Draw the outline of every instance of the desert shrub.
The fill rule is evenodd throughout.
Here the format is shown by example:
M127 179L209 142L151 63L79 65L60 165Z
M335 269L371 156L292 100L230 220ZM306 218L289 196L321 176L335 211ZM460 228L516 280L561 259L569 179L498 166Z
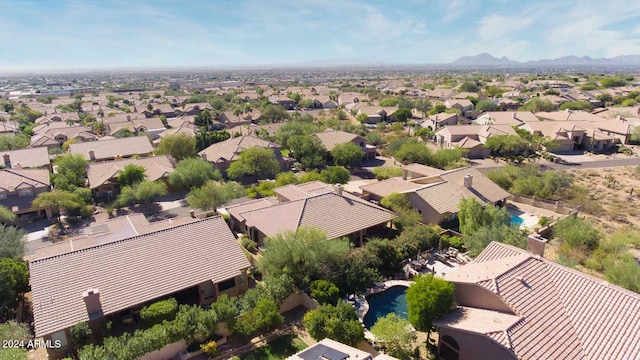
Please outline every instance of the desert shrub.
M241 245L248 251L252 253L255 253L257 248L257 243L249 238L245 236L244 235L241 239Z
M560 249L561 253L576 260L583 262L589 254L597 248L603 236L601 232L597 229L589 222L581 218L573 216L568 216L558 221L553 229L554 237L562 240L562 245Z
M210 342L203 344L200 345L201 350L206 354L211 357L215 357L218 353L218 349L217 344L215 341L210 341Z
M547 216L543 216L539 219L538 224L538 225L543 226L545 226L549 224L550 220Z
M165 320L170 320L174 318L177 313L178 309L178 305L177 301L173 298L167 298L169 299L162 300L145 307L140 311L140 316L142 320L150 326L157 324L161 324Z
M92 334L92 331L87 322L83 322L72 326L69 330L71 336L72 342L76 347L81 347L87 344L89 339Z
M311 283L311 296L315 299L321 304L327 304L336 305L340 299L340 291L336 285L327 280L316 280Z

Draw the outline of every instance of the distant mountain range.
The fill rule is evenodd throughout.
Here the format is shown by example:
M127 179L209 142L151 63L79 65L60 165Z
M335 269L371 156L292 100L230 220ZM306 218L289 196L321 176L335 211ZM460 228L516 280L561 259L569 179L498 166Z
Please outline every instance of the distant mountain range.
M549 59L535 60L524 62L520 62L508 59L507 57L498 58L486 53L482 53L474 56L467 56L459 58L450 63L451 65L468 66L529 66L533 67L538 66L582 66L595 65L599 66L604 65L640 65L640 55L628 55L609 58L600 58L594 59L588 56L579 57L577 56L568 56L555 59Z

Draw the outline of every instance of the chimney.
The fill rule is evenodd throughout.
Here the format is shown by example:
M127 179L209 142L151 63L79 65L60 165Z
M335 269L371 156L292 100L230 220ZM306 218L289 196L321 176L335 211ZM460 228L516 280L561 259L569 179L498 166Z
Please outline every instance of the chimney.
M100 294L98 288L90 289L82 293L83 298L87 311L88 317L89 315L89 320L93 320L104 316L100 299Z
M127 121L131 122L132 120L130 115L127 115Z
M343 194L343 188L342 184L335 184L334 186L335 194L342 196Z
M11 168L12 166L10 156L9 154L4 154L3 157L4 162L4 166L7 168Z
M527 238L527 250L533 254L538 256L543 257L546 244L549 240L538 234L530 234Z
M464 176L464 181L463 183L465 188L470 189L472 188L472 184L473 176L474 175L468 174Z
M91 150L88 151L90 160L94 160L96 159L95 156L95 151L91 149Z
M517 114L515 110L512 114L512 118L515 119L517 119L517 115L515 114Z
M206 162L207 160L207 154L203 152L201 155L201 158L205 160Z
M19 162L15 164L15 169L22 169L23 167L21 163Z
M195 211L193 210L189 210L189 214L191 218L196 218Z

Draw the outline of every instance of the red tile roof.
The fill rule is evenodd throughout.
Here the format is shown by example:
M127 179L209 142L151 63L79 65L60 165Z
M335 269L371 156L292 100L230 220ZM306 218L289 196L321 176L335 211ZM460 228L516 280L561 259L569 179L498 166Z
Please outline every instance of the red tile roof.
M528 253L523 250L493 241L472 263L446 275L447 280L460 283L474 283L485 288L499 296L522 320L500 332L484 331L481 323L476 326L465 325L472 331L488 336L512 351L521 359L640 359L640 294L634 293L599 279ZM455 322L448 321L446 316L437 322L439 326L456 328ZM487 276L477 276L480 272ZM465 299L457 299L460 304Z
M29 265L36 337L50 334L88 320L88 316L82 293L93 288L98 288L104 314L110 314L199 284L208 280L218 282L240 275L240 271L251 266L222 217L212 217L207 219L177 226L143 235L99 245L59 255L31 261Z

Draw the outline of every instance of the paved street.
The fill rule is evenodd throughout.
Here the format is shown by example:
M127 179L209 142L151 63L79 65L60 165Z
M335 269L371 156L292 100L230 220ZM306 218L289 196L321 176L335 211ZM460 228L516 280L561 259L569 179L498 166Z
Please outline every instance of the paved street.
M633 158L611 159L589 161L589 162L566 164L552 163L548 161L538 161L538 164L544 169L566 170L575 169L589 169L602 168L626 166L640 166L640 157L635 157ZM503 167L504 163L496 163L492 164L484 164L481 166L476 166L478 170L484 173L494 169L498 169Z

